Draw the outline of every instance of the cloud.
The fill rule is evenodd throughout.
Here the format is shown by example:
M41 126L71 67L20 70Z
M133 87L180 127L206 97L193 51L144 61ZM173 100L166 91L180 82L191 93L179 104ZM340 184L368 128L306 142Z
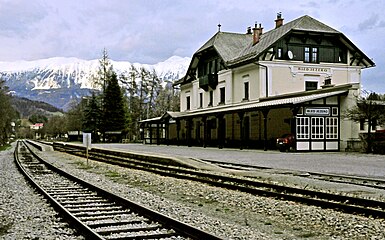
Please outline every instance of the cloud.
M221 31L244 33L248 26L254 25L255 21L262 24L265 32L275 27L274 21L277 12L282 12L285 23L307 14L344 33L351 41L376 62L378 67L362 71L364 82L373 86L384 80L383 53L385 41L385 31L384 6L382 0L347 0L309 1L305 0L285 1L242 0L234 4L234 0L177 0L79 0L0 0L0 61L31 60L58 56L91 59L100 58L102 50L106 47L112 60L122 60L152 64L166 59L174 55L191 57L194 52L217 32L219 22L222 26Z
M29 1L24 4L23 1L19 1L0 1L0 35L6 37L14 37L26 39L31 34L33 34L34 28L34 24L40 21L44 18L47 13L44 11L44 7L38 3L34 3L31 1Z
M385 21L380 18L379 14L376 13L371 15L364 20L358 24L358 26L357 30L360 31L367 31L373 29L384 28L385 26Z

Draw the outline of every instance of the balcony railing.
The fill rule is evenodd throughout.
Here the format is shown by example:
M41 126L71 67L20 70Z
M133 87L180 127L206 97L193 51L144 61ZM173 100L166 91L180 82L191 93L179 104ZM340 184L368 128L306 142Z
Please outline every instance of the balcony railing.
M216 74L210 73L210 74L199 77L199 87L205 90L206 91L208 91L209 87L212 87L210 88L215 89L218 84L218 75Z

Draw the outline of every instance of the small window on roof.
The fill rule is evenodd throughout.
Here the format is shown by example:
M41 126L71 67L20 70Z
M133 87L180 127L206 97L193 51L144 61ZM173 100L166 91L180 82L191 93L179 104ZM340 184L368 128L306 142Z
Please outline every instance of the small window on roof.
M277 51L277 59L282 59L283 57L283 48L278 48Z

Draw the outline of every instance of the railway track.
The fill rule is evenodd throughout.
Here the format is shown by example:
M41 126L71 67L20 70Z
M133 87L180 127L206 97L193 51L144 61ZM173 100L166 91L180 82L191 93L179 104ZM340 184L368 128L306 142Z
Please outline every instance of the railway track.
M293 176L330 182L340 183L353 185L367 187L376 189L385 190L385 179L374 178L355 176L332 174L304 171L278 170L278 173L283 171L282 175L283 174L288 175L293 175ZM240 164L224 162L216 161L212 160L200 159L201 161L216 165L223 168L236 170L247 171L261 171L272 172L272 170L275 174L277 169L267 167L259 166L253 166L244 164ZM71 153L71 151L79 151L79 156L83 156L84 149L81 147L76 147L67 145L63 149L63 145L60 145L60 148L57 144L57 150L66 152Z
M72 224L82 234L89 239L211 239L215 240L220 238L196 228L173 219L115 195L68 174L45 162L30 150L28 145L19 141L14 154L18 166L23 173L35 188L51 201L55 208L61 212L66 220Z
M353 176L332 174L312 172L307 171L305 172L292 171L288 170L284 170L285 174L291 174L299 177L308 178L325 181L339 183L361 186L378 189L385 190L385 179L377 179L365 177ZM231 169L247 171L256 171L254 170L263 171L270 171L275 169L267 167L253 166L241 164L230 163L210 160L201 160L224 168Z
M171 166L167 160L152 161L148 161L140 157L140 159L132 159L135 157L131 154L126 154L122 152L117 152L99 149L93 149L89 153L89 158L93 160L104 162L121 166L131 168L147 171L166 176L196 181L219 187L241 191L248 193L303 203L341 211L353 214L358 214L370 217L385 218L385 202L348 196L316 191L260 182L248 179L210 173L184 168L180 166ZM55 149L85 158L85 152L82 146L56 144Z

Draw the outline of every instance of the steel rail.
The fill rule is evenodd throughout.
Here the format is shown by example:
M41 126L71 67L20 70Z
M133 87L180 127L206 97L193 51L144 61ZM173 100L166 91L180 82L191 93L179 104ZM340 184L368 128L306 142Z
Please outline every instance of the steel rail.
M192 239L200 239L219 240L220 238L190 225L179 221L145 207L121 197L108 191L95 186L64 171L43 160L35 153L30 149L29 149L34 157L38 159L48 166L48 168L73 181L75 181L84 186L92 191L96 191L107 198L127 208L134 212L154 221L159 222L163 226L175 230L176 233ZM103 237L96 233L88 226L84 226L85 224L64 207L57 201L46 191L39 186L28 173L26 173L32 184L58 208L62 213L71 218L70 222L75 224L74 226L79 229L90 239L104 239ZM18 161L18 150L17 146L14 153L16 161ZM18 164L19 168L22 169L24 175L25 170L22 166ZM28 149L30 147L26 145Z
M17 164L16 164L18 168L31 185L40 192L43 196L49 200L53 207L63 215L68 222L78 230L88 239L102 240L103 238L98 234L91 229L86 225L82 223L79 219L74 216L65 208L54 198L46 191L42 188L40 186L28 172L21 163L19 157L19 153L18 149L19 145L20 142L18 140L14 153L14 158Z
M385 218L385 202L368 199L359 198L322 192L285 186L261 182L254 181L247 179L226 176L182 168L178 166L172 166L139 160L131 159L124 157L124 153L97 149L93 149L90 153L89 158L94 160L101 161L117 165L148 171L166 176L191 180L200 182L220 187L247 192L253 194L282 199L333 209L337 209L348 213L359 214L380 218ZM81 149L81 146L72 147L67 145L65 152L84 157L84 153Z
M385 179L379 179L367 177L355 176L347 175L343 175L328 173L324 173L308 171L294 171L297 173L292 175L305 178L310 178L318 180L331 182L348 184L353 185L379 189L385 190ZM212 160L200 159L202 161L210 163L224 168L240 170L256 170L254 169L261 170L276 170L273 168L257 166L253 166L244 164L231 163ZM275 169L278 170L282 170L286 173L293 170L285 169ZM298 172L303 173L298 175Z
M378 189L385 190L385 179L378 179L367 177L354 176L333 174L329 173L323 173L307 171L295 171L292 176L307 178L311 178L316 180L346 184L365 187ZM253 166L244 164L232 163L218 161L212 160L200 159L201 161L216 165L223 168L248 171L255 170L263 171L266 170L274 170L274 168L258 166ZM70 145L63 145L67 148L71 148L73 150L66 150L70 153L81 156L83 155L82 152L83 152L82 147ZM286 171L285 174L287 174L287 171L292 171L285 169L280 169ZM96 151L91 154L96 155ZM49 145L53 146L53 144ZM74 151L75 153L71 152ZM58 148L58 146L55 147Z

